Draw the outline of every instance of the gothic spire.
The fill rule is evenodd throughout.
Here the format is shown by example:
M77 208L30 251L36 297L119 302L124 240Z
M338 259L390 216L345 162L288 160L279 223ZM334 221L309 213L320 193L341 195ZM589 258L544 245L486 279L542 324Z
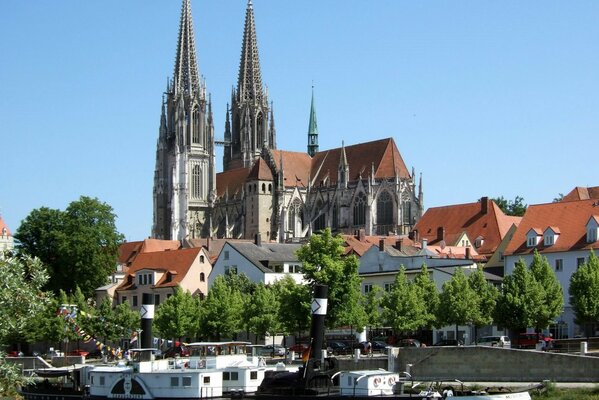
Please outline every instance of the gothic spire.
M200 84L196 54L192 15L191 10L191 0L183 0L182 4L180 24L178 39L177 52L175 63L174 76L175 92L191 94L196 92L200 88Z
M242 49L238 79L238 83L237 92L240 100L253 100L256 102L261 102L264 96L262 83L256 33L252 0L248 0L245 21Z
M310 115L309 121L308 136L308 154L312 157L317 153L319 149L318 142L318 131L316 115L314 97L314 86L312 86L312 93Z

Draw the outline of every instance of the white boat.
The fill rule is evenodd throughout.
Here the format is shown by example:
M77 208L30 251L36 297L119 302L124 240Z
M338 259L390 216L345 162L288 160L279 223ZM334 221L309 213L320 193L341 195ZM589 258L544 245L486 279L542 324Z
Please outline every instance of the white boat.
M126 364L122 363L116 366L96 366L88 374L89 399L186 399L220 397L227 393L254 393L262 381L267 370L284 369L285 365L267 366L261 357L246 354L245 350L249 343L243 342L201 342L189 344L190 356L172 359L157 360L153 358L151 349L132 350L132 361Z

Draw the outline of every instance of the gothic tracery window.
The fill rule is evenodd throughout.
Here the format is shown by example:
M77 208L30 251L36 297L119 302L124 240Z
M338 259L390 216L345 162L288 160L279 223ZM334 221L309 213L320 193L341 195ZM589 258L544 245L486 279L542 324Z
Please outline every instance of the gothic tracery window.
M316 204L316 205L315 209L317 214L317 218L314 221L314 231L321 231L325 229L326 225L326 216L324 212L322 212L324 207L323 206L322 202L319 200Z
M288 219L288 229L293 237L297 237L300 236L303 229L303 219L304 221L302 206L300 199L296 198L292 203L289 208Z
M200 115L198 107L197 106L193 108L192 117L192 143L195 144L199 144L201 139L200 134Z
M379 194L377 201L377 225L389 225L393 224L393 201L391 196L388 191L384 191Z
M192 186L191 190L192 194L192 197L196 199L200 199L202 196L202 170L200 166L201 165L194 165L192 169Z
M354 201L353 212L353 222L354 226L360 226L365 225L366 205L366 197L364 193L360 192L356 197Z

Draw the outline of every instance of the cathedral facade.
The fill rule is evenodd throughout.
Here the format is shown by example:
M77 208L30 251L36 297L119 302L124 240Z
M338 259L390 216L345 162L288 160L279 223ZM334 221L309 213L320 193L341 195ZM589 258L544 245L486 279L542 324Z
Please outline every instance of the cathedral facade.
M157 148L154 187L154 221L152 234L153 238L178 240L203 237L236 238L252 238L259 234L264 238L281 242L300 240L329 226L333 232L351 233L363 228L368 235L407 234L423 213L423 195L421 177L417 188L415 173L407 169L393 138L319 151L316 112L313 94L309 119L307 152L294 152L277 149L273 108L263 87L252 1L248 0L237 86L233 91L226 113L224 141L215 143L211 104L204 84L199 77L193 32L190 0L183 0L174 77L168 84L163 104ZM215 144L224 145L223 172L215 173Z

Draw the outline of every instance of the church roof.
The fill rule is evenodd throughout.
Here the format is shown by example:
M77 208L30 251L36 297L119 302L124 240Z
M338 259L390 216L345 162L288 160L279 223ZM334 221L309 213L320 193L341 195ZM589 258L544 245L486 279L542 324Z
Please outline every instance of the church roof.
M349 166L349 181L357 181L360 177L365 178L371 175L372 167L374 164L374 176L376 179L389 178L397 176L401 178L409 178L410 174L398 150L393 138L387 138L379 140L347 146L345 146L345 151L347 162ZM336 184L337 180L337 173L341 156L342 147L317 152L312 160L312 171L313 181L317 186L328 178L329 183Z
M307 153L301 152L295 152L271 149L277 170L280 171L281 167L281 157L283 160L284 187L293 187L298 186L307 188L310 175L311 162L311 158Z
M591 199L599 199L599 185L594 187L575 187L573 190L563 197L562 201L584 200Z
M272 181L273 177L272 173L265 160L261 157L255 161L250 173L247 178L247 180L263 180Z
M250 172L249 168L242 167L233 169L216 174L216 185L217 197L222 198L228 190L228 198L233 198L240 194L247 179Z

